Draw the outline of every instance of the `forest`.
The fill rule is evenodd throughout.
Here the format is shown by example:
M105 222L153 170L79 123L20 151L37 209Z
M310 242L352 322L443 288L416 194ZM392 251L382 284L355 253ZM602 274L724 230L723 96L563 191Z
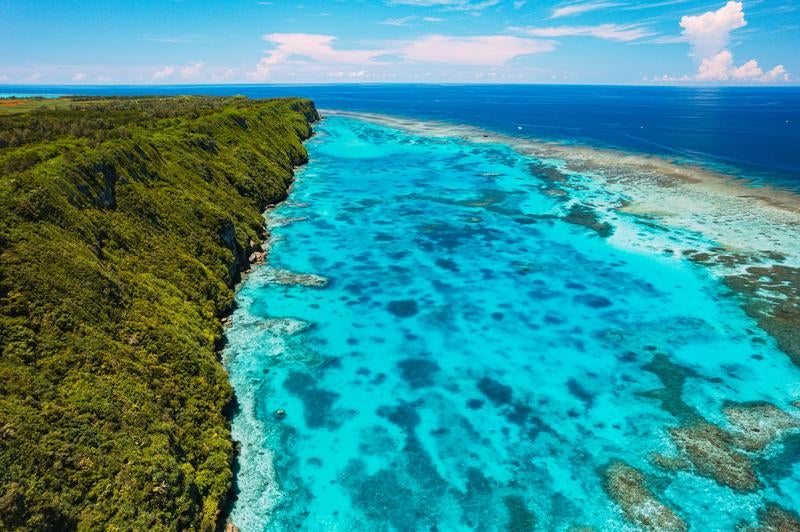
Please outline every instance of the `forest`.
M0 526L3 530L214 529L232 483L233 446L226 414L234 402L219 355L223 334L221 319L232 309L234 284L264 237L263 208L285 197L296 167L308 160L302 141L311 135L311 123L319 117L311 101L298 99L252 100L241 97L64 98L21 112L0 112Z

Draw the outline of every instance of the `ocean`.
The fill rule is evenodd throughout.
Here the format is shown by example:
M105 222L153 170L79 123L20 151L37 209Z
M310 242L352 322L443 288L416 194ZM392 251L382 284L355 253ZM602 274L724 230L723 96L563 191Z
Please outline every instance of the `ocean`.
M92 93L186 93L309 96L326 112L307 145L310 162L299 170L289 199L266 213L269 255L241 283L222 358L238 398L231 431L240 444L230 521L243 530L730 530L759 524L780 529L796 517L800 495L800 225L799 89L497 86L91 87ZM46 87L48 93L77 92L73 88Z
M6 86L1 90L8 94L146 95L169 94L243 95L255 98L287 96L299 96L313 98L319 108L391 114L406 117L448 121L457 124L469 124L516 136L616 147L643 153L654 153L715 165L729 173L800 189L800 87L662 87L551 85L339 85L94 86Z

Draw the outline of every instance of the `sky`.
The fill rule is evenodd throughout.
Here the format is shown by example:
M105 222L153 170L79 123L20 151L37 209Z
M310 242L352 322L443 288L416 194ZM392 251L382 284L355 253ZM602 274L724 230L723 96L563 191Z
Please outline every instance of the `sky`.
M325 83L576 83L627 84L798 84L800 79L800 0L654 0L647 2L631 0L277 0L0 0L0 84L90 84Z

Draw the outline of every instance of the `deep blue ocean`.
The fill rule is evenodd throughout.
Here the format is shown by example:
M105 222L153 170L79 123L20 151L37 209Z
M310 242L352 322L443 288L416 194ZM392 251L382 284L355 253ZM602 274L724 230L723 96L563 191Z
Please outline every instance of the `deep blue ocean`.
M434 119L478 126L502 133L620 148L640 152L663 154L721 166L728 172L799 189L800 182L800 87L668 87L533 85L246 85L165 86L3 86L0 94L152 95L163 94L245 95L252 98L297 96L313 98L319 108L390 114L420 119Z

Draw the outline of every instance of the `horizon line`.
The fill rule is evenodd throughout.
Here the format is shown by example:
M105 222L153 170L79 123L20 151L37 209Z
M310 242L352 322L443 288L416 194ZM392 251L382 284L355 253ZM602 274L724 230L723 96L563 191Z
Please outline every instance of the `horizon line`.
M390 86L405 85L428 86L593 86L616 87L642 87L663 88L667 87L684 88L761 88L765 89L788 88L800 88L800 80L793 81L776 84L740 83L641 83L601 83L589 82L585 83L575 82L507 82L503 83L481 82L416 82L412 81L398 82L394 81L374 82L312 82L290 83L283 82L275 83L177 83L173 84L127 83L86 84L62 83L33 84L29 83L0 83L0 89L13 87L26 89L59 88L85 88L144 87L151 88L206 87L282 87L317 86Z

